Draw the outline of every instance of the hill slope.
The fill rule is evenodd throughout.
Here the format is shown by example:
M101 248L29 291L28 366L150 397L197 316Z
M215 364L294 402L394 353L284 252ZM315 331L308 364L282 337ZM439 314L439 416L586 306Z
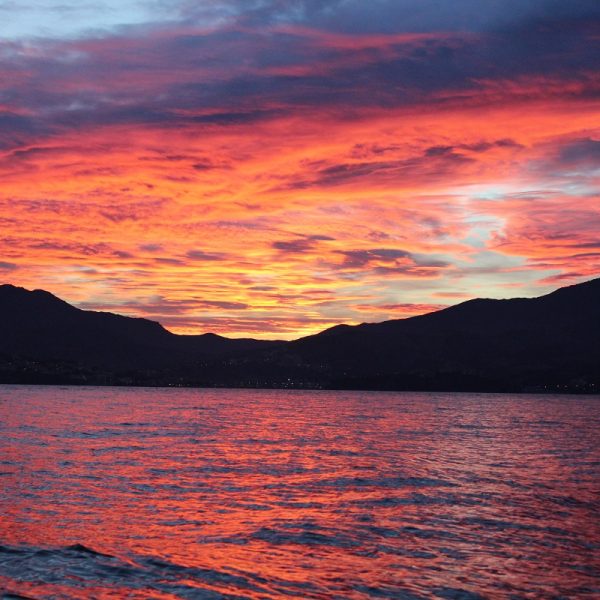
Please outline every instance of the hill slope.
M597 378L600 367L600 278L585 283L560 289L548 295L537 298L501 300L477 299L426 315L374 324L335 328L292 343L286 350L294 353L300 362L317 365L326 363L341 385L359 386L360 380L369 387L386 384L391 387L439 381L441 386L460 381L462 387L469 387L469 381L476 387L523 387L557 381Z
M206 385L274 387L314 387L376 389L501 390L547 389L595 391L600 385L600 279L568 287L538 298L502 300L476 299L436 312L412 318L353 326L343 325L291 342L268 342L253 340L233 340L211 334L184 337L170 333L156 322L99 312L82 311L41 290L31 292L11 286L0 286L0 365L0 381L66 382Z
M127 317L105 312L84 311L76 308L45 291L39 290L31 291L3 284L0 288L0 353L11 356L26 357L41 360L75 361L81 364L109 369L162 368L214 356L268 347L274 343L254 340L234 340L211 334L195 336L181 336L173 334L162 327L159 323L145 319Z

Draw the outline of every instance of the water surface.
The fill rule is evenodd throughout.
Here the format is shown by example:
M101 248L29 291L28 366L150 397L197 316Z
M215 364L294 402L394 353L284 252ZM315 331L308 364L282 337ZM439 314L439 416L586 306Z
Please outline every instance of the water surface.
M0 386L0 589L6 599L19 595L39 599L133 599L304 598L308 599L429 598L468 600L480 598L599 598L600 589L600 397L455 394L19 387Z

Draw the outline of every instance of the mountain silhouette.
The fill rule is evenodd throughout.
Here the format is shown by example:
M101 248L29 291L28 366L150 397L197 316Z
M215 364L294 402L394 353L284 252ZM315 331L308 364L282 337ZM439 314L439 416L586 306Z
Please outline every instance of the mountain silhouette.
M156 322L101 312L83 311L42 290L30 291L8 285L0 286L0 381L11 382L87 383L267 387L301 387L318 388L513 391L597 391L600 384L600 279L596 279L537 298L499 300L475 299L435 312L410 318L354 326L340 325L314 335L289 342L230 339L212 334L194 336L174 335Z
M367 387L427 387L427 382L438 382L442 387L481 388L520 388L543 385L548 382L597 380L600 368L600 278L580 284L563 288L545 296L529 299L520 298L507 300L475 299L435 312L410 318L355 326L339 326L292 343L288 347L302 362L317 365L327 363L333 372L346 372L339 380L340 385Z
M277 343L248 339L230 339L210 333L202 335L176 335L166 330L158 323L147 319L126 317L107 312L84 311L72 306L48 292L41 290L30 291L10 285L1 285L0 290L0 352L6 355L32 358L42 360L76 361L85 365L120 369L143 368L162 368L197 359L267 347Z

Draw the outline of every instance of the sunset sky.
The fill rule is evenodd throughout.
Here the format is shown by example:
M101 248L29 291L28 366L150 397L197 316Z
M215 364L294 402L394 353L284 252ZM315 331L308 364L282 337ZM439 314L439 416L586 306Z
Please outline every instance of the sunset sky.
M0 0L0 282L48 290L79 307L151 318L178 333L214 332L237 337L294 338L334 325L412 316L473 297L535 296L600 275L600 2L593 0L130 0L86 2L63 0Z

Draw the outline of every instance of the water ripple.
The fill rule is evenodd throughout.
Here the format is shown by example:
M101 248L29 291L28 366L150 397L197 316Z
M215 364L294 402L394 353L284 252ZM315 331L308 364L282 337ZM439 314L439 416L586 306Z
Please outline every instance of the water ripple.
M249 599L364 600L368 598L478 600L483 598L521 600L600 597L600 469L600 398L580 397L213 390L0 387L0 599L99 600Z

